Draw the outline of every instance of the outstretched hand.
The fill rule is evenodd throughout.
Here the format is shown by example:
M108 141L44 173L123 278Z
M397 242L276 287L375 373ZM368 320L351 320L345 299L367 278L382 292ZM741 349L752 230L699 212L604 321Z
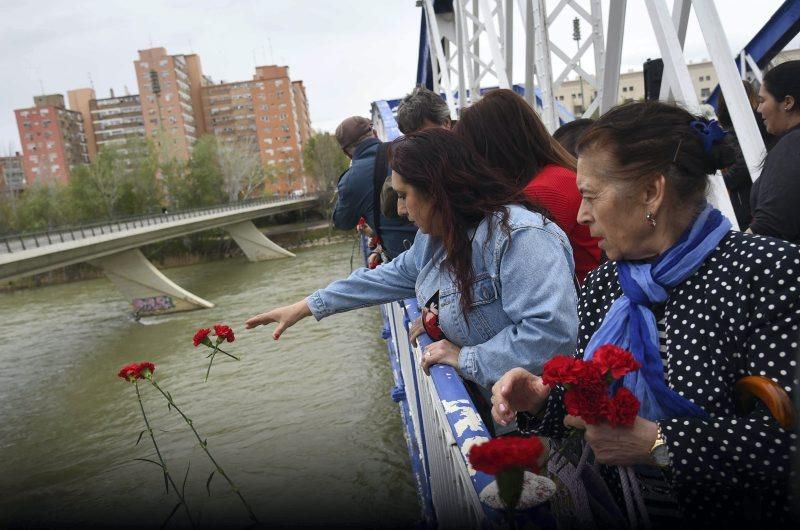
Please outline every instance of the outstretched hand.
M536 413L540 411L549 395L551 388L543 383L542 379L522 368L514 368L506 373L492 386L492 416L497 423L505 426L515 419L516 413L521 411Z
M269 311L255 316L249 319L245 323L245 329L251 329L263 325L269 324L274 322L278 324L272 335L274 340L278 340L285 330L295 324L300 320L312 314L310 309L305 299L294 304L273 309Z

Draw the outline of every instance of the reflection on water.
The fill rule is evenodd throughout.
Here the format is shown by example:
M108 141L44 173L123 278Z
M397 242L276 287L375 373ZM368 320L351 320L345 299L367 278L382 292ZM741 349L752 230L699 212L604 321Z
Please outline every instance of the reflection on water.
M160 525L174 506L176 497L164 495L163 477L154 465L131 460L151 456L153 449L146 436L137 447L136 439L143 426L133 387L116 377L117 369L126 362L148 360L157 363L156 378L193 420L212 451L263 520L280 524L346 524L362 526L410 526L419 514L398 409L388 396L392 381L377 309L366 309L296 326L275 343L267 330L243 331L243 320L264 309L294 301L349 272L350 244L301 251L295 259L250 264L241 258L166 271L168 276L186 289L217 304L215 308L133 322L129 306L106 279L0 294L0 526L85 525L121 524ZM247 514L221 477L214 477L209 498L204 485L211 469L189 430L151 387L142 386L144 402L170 470L180 481L190 460L187 502L204 526L248 524ZM218 355L206 384L204 347L193 349L191 339L196 328L226 322L237 332L237 340L226 349L243 358L240 362ZM186 523L179 511L174 524Z

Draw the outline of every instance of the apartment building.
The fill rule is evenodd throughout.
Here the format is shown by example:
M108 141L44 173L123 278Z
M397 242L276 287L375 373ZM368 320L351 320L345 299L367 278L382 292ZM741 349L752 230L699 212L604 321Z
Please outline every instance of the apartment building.
M82 113L66 109L63 94L34 96L34 107L14 110L23 151L23 169L27 185L57 181L65 184L69 179L70 173L75 165L89 163Z
M0 193L9 193L18 192L24 189L25 185L25 179L22 162L23 156L17 151L14 156L0 157Z
M90 104L91 122L98 151L109 145L123 145L130 139L144 139L146 135L144 119L141 102L139 95L114 96L112 90L111 97L102 99L91 99Z
M200 94L203 84L208 81L203 75L199 57L195 55L169 55L164 47L139 50L139 59L134 62L146 135L154 140L163 153L168 157L186 160L190 157L193 144L205 131Z
M302 80L292 81L292 88L294 100L294 108L300 136L299 142L301 151L311 137L312 131L308 102L305 89Z
M90 162L94 160L97 154L97 147L92 126L90 106L90 101L95 98L95 91L91 88L81 88L67 91L67 98L70 110L78 112L82 115L88 155Z
M268 181L265 188L268 193L285 194L297 189L308 189L308 183L303 176L302 147L311 135L311 129L305 92L301 81L291 82L288 66L258 66L252 80L208 85L202 88L202 102L207 130L219 139L221 144L234 145L258 154L263 165L274 170L274 179Z
M555 98L574 114L579 115L593 102L597 95L593 88L587 83L578 79L565 81L555 92ZM688 67L692 82L699 101L704 102L719 83L711 61L689 62ZM644 79L642 70L636 70L632 69L620 75L619 85L618 102L622 103L639 100L645 97ZM800 49L783 50L773 61L774 65L785 61L800 59Z

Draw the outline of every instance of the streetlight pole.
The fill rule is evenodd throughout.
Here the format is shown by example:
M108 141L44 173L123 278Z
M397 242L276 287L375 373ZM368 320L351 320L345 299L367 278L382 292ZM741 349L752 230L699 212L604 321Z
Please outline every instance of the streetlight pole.
M575 17L573 21L573 38L576 42L576 47L579 53L580 51L581 32L580 23L580 17ZM581 114L583 114L586 110L584 94L584 88L582 76L579 71L580 88L581 106ZM580 67L580 58L578 58L577 66Z

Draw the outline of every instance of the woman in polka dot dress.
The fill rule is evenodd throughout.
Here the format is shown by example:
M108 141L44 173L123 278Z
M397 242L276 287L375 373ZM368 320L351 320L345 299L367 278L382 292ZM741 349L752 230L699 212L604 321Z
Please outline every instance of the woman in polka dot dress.
M645 516L655 527L674 525L676 519L720 524L773 523L780 527L791 521L792 459L796 452L796 434L781 427L763 405L747 414L737 413L734 383L746 375L768 377L790 396L797 391L798 324L800 320L800 247L780 240L731 231L729 221L704 201L708 175L727 161L718 129L679 108L655 102L626 104L609 112L587 131L579 143L578 183L583 199L577 220L589 226L610 260L588 276L579 305L580 324L577 355L589 360L597 346L609 342L631 350L644 367L624 383L643 403L633 427L585 424L581 419L566 415L562 402L563 388L545 386L539 377L519 368L506 373L493 388L493 415L501 425L517 417L521 431L557 438L565 436L570 427L585 429L584 436L622 513L626 510L616 466L633 466L644 500Z

